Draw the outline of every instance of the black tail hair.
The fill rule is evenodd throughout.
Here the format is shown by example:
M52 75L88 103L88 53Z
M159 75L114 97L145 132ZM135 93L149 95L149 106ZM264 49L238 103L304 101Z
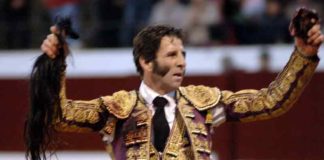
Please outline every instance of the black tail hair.
M27 148L26 153L26 159L37 160L46 159L46 153L45 153L49 146L56 144L52 140L52 136L55 131L52 125L54 120L60 117L61 112L60 108L60 101L61 79L66 67L65 58L67 54L63 47L65 43L62 33L64 33L72 38L77 38L78 36L71 28L71 23L69 18L59 18L56 25L57 25L61 33L57 35L60 42L60 46L62 46L58 51L59 53L55 59L50 59L45 53L37 58L32 70L30 78L30 107L25 126L24 132L25 144Z

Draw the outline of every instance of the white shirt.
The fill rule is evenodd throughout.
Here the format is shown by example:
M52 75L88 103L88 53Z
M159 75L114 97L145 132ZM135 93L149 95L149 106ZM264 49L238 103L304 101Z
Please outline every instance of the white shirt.
M150 88L143 82L142 82L140 86L139 91L140 95L142 96L146 103L146 105L152 112L154 116L155 112L155 108L153 106L153 101L158 95L167 99L168 103L164 108L165 113L167 122L168 122L170 128L171 130L175 117L175 110L176 106L175 97L175 91L173 91L164 95L161 95L156 92Z
M167 99L168 100L168 104L164 107L165 115L166 113L166 118L170 128L171 129L175 118L175 114L176 104L177 106L175 99L175 91L173 91L164 95L161 95L156 92L149 87L142 81L141 86L140 84L139 92L140 94L146 102L147 103L146 105L152 112L154 116L155 110L155 108L153 106L153 101L157 96L161 96ZM226 116L224 111L224 107L222 104L218 104L217 106L212 109L213 114L213 118L212 125L214 127L218 126L224 122L225 122Z

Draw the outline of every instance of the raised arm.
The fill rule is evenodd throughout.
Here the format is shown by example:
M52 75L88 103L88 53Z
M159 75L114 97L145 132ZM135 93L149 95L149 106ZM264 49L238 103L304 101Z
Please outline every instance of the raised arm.
M60 79L61 89L60 87L59 97L60 103L59 107L55 106L53 118L53 124L55 129L61 131L79 132L88 131L97 131L101 129L104 125L108 116L108 112L101 98L96 99L87 101L79 100L71 100L67 99L66 95L65 74L65 66L61 72ZM53 60L58 57L60 53L58 48L63 47L65 55L68 51L68 47L65 42L64 45L60 44L57 34L59 34L59 30L56 26L52 26L50 29L52 33L48 35L41 46L42 51L49 57Z
M71 100L66 98L65 83L65 75L62 79L62 88L60 94L60 108L57 108L57 113L58 111L57 117L53 120L53 124L54 128L58 131L71 132L86 132L97 131L101 130L104 126L108 118L109 113L106 107L102 98L99 98L91 100Z
M58 25L51 27L51 34L47 36L42 45L41 48L44 54L38 57L33 67L30 82L30 109L25 127L25 140L27 148L26 154L26 158L34 160L46 159L45 153L47 149L54 141L52 141L53 131L57 130L64 131L82 132L87 131L99 131L105 124L108 116L108 112L101 98L89 101L74 101L66 99L65 86L65 72L66 66L65 61L68 51L68 47L64 39L65 35L69 33L69 21L63 21L58 21Z
M316 23L308 32L308 38L305 42L302 38L296 36L296 29L291 26L291 33L295 38L295 48L289 61L283 70L269 86L260 90L243 90L236 92L226 91L222 91L222 97L221 101L225 104L226 119L229 121L240 121L245 122L269 119L281 115L290 109L296 101L311 78L319 61L317 54L319 48L324 39L324 37L320 30L320 25Z

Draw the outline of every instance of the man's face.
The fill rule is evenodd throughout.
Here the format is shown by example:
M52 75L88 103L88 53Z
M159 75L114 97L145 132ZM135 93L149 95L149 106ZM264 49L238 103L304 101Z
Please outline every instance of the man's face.
M148 78L150 83L148 85L153 89L161 93L167 93L171 91L176 90L181 84L184 77L185 69L186 65L184 48L182 42L182 40L176 37L170 36L166 36L161 39L160 47L156 54L156 58L152 62L152 71L150 71L146 78Z

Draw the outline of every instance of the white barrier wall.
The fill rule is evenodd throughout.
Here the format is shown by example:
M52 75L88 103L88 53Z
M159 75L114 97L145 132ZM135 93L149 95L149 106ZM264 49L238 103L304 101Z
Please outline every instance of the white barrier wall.
M260 68L260 56L263 51L262 46L228 46L224 47L214 47L192 48L186 48L187 56L187 75L216 75L221 74L224 70L222 63L223 57L229 57L232 61L236 68L250 72L257 72ZM68 77L99 77L136 75L136 72L132 57L132 50L129 48L124 48L120 49L92 49L72 50L73 55L68 60L68 69L67 73ZM13 51L0 51L0 79L14 78L17 79L24 79L28 77L36 57L40 54L40 50L17 50ZM272 46L267 46L270 59L270 71L277 72L283 68L292 52L294 49L294 45L270 45ZM324 64L320 63L317 71L324 71ZM324 57L324 50L322 46L320 53L319 52L320 57Z

